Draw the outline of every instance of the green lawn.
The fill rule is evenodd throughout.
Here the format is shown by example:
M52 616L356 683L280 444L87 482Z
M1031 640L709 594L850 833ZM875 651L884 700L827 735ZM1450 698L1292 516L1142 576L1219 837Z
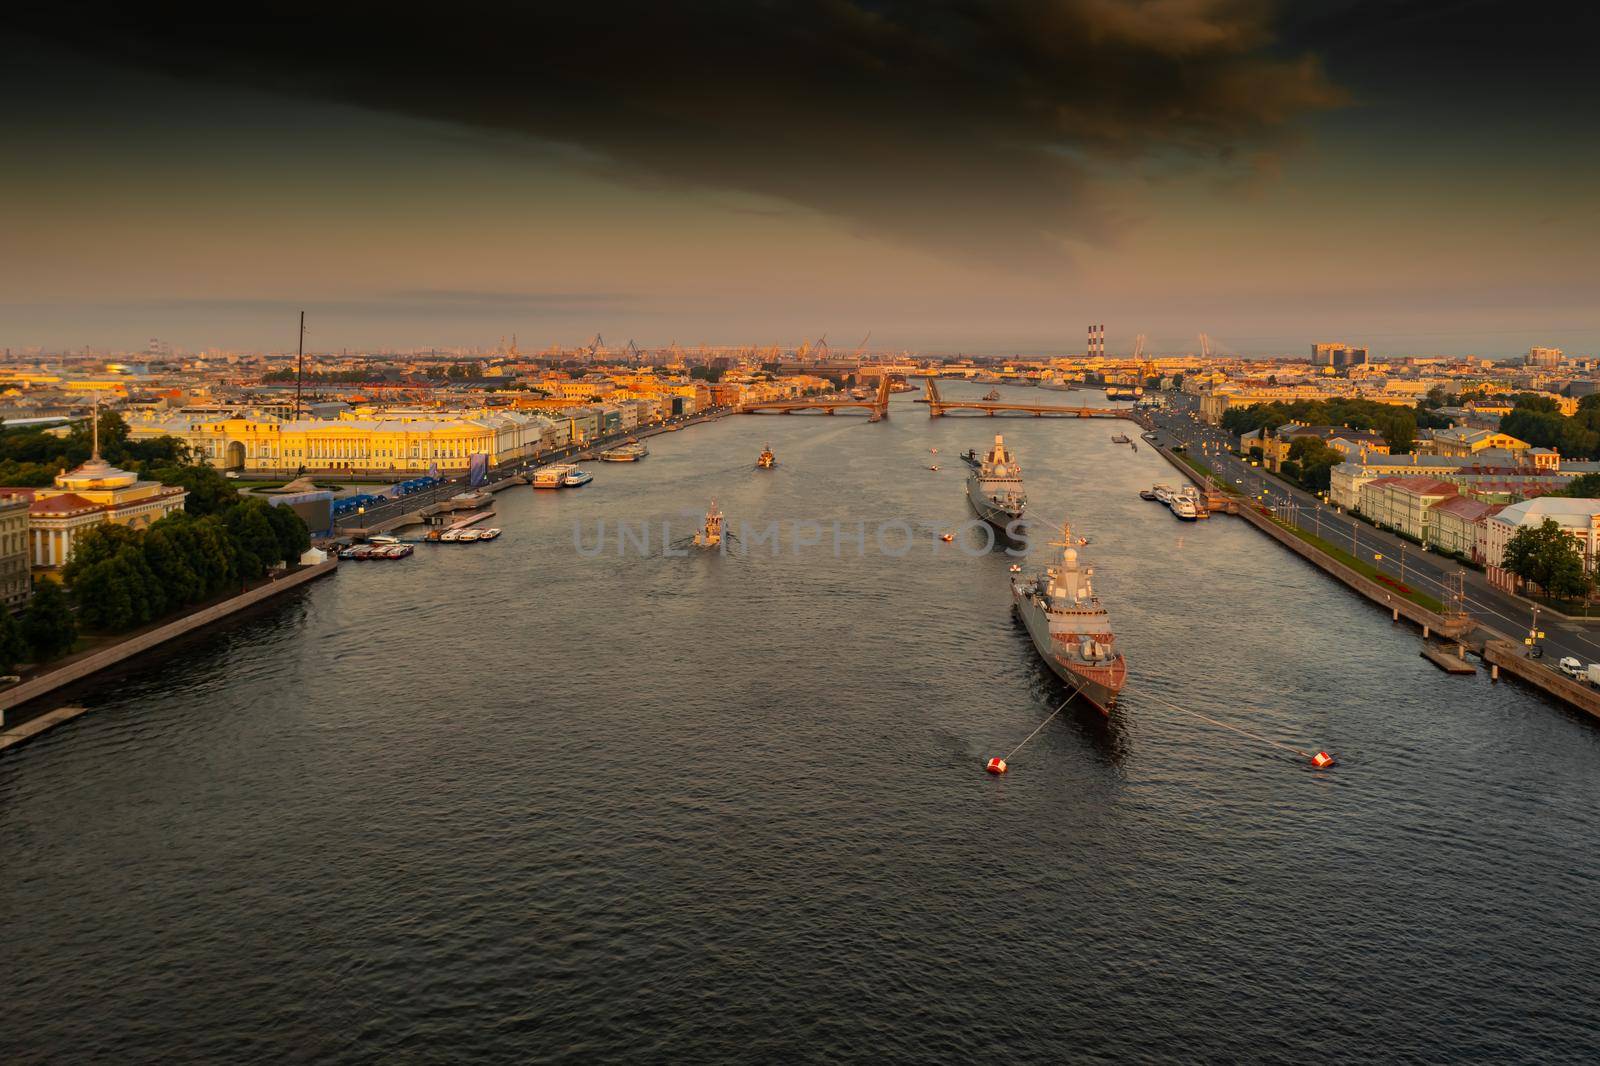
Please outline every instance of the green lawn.
M1396 579L1379 571L1373 564L1313 534L1286 523L1275 516L1268 516L1270 520L1283 529L1293 534L1308 544L1353 570L1424 608L1439 614L1444 613L1444 605L1436 599L1409 586L1402 587Z

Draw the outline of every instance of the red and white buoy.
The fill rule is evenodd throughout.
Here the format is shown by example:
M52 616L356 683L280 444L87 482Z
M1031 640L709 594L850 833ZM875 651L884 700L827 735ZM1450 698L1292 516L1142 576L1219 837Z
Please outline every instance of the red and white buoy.
M997 757L992 757L987 763L985 768L990 774L1000 775L1006 773L1008 769L1008 764L1003 758Z
M1310 757L1310 762L1313 767L1317 769L1325 769L1336 765L1336 760L1330 754L1325 751L1319 751Z

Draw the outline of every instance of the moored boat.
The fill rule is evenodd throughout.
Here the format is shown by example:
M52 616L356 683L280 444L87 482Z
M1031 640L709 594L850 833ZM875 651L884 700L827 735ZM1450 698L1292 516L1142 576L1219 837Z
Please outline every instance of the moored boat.
M1103 712L1108 714L1127 679L1126 661L1115 646L1116 638L1107 612L1091 587L1092 568L1081 566L1069 525L1063 523L1060 562L1030 579L1012 578L1013 604L1039 654L1059 677Z
M993 446L969 475L966 485L966 491L969 503L978 517L1003 532L1012 524L1023 516L1027 502L1021 475L1020 465L1004 444L1003 436L996 434Z
M608 462L631 462L640 460L649 454L647 446L636 440L632 440L628 443L602 451L599 455L600 460Z
M535 471L532 476L531 483L534 489L557 489L565 487L567 475L577 468L570 465L558 464L541 468Z
M482 530L479 539L485 541L496 539L502 534L503 530L496 527L492 527L487 529Z
M574 468L563 477L563 487L580 487L593 481L593 475L580 469Z

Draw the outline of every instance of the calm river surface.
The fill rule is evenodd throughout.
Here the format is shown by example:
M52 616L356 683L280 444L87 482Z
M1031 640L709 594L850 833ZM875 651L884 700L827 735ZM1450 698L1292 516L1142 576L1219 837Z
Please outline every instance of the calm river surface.
M497 543L426 547L401 563L364 563L98 689L69 695L92 712L0 761L0 1061L160 1062L890 1059L1359 1060L1589 1061L1600 1038L1600 730L1516 685L1446 677L1417 655L1418 638L1231 518L1184 526L1135 491L1177 476L1156 454L1108 442L1126 423L953 417L935 421L903 395L885 424L854 417L740 417L653 438L646 462L594 466L585 489L500 494ZM1043 721L1064 693L1009 615L1006 556L971 557L935 539L966 518L959 453L1002 431L1021 457L1034 512L1073 518L1130 662L1130 685L1111 720L1075 706L1044 728L999 780L981 771ZM864 556L854 541L742 554L662 557L659 522L684 537L714 496L734 530L782 519L869 523ZM1342 760L1328 773L1178 712L1173 703ZM616 552L615 521L654 521L650 557ZM918 538L903 558L879 554L873 530L902 518ZM607 551L593 558L574 550L575 520L590 550L603 517ZM1016 392L1043 402L1083 402L1091 393ZM767 440L781 465L752 467Z

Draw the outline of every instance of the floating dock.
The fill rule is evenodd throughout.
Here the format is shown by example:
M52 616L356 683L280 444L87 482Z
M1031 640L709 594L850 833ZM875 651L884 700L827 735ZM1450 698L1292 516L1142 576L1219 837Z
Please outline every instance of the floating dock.
M1472 675L1476 673L1476 667L1460 655L1440 645L1424 641L1420 653L1424 657L1449 674L1459 674Z

